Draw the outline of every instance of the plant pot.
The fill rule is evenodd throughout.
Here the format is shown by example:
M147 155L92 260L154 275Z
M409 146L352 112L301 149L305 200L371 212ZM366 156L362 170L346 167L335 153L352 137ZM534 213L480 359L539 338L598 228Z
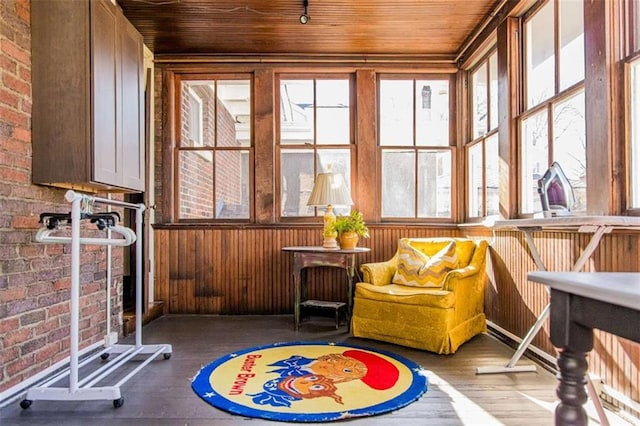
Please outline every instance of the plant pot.
M347 231L342 233L339 238L340 248L345 250L354 249L357 245L359 238L358 234L354 232Z

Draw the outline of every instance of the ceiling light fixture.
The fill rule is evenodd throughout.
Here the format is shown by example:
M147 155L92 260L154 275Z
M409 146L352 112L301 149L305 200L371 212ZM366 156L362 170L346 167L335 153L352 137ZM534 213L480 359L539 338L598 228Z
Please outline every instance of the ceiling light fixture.
M307 23L309 20L310 19L308 15L308 0L303 0L303 4L304 10L303 14L301 14L299 18L299 22L302 24L307 24Z

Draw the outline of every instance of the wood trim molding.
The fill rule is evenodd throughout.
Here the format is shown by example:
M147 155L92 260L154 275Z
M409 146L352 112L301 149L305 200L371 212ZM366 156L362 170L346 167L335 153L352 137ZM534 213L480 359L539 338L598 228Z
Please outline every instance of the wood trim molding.
M162 220L165 222L173 222L175 215L174 205L173 201L175 184L174 171L175 124L175 75L173 72L164 70L162 74L162 108L161 112L162 122L161 152L162 170L162 196L161 200L162 212Z
M617 2L588 2L584 3L585 57L585 98L589 100L585 107L585 119L587 159L587 169L593 171L587 174L587 184L589 195L587 199L587 210L590 215L620 214L623 202L625 181L624 156L624 126L621 85L620 57L619 28L619 16L616 12Z
M519 23L519 18L508 18L499 26L497 37L498 67L498 87L499 125L498 129L499 137L499 206L501 217L510 218L515 217L518 211L518 186L519 180L517 176L518 164L518 152L517 123L516 119L519 105L518 84L518 71Z
M356 71L356 123L357 169L356 187L353 192L357 205L358 210L362 211L364 217L367 222L379 222L380 218L376 207L380 200L377 170L377 154L376 149L377 143L376 72L370 68Z
M254 145L255 149L254 164L254 179L255 185L254 192L255 220L256 224L274 223L276 219L275 205L276 195L274 166L275 168L275 136L274 129L275 117L274 113L275 87L275 78L273 70L261 69L254 72L254 80L253 101L254 107Z

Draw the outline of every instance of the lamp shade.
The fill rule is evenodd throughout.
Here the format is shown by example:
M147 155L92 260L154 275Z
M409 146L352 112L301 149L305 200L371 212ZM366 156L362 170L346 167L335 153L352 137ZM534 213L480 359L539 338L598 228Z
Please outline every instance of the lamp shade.
M318 174L311 194L306 205L313 206L325 206L329 205L340 206L351 206L353 203L349 192L345 184L342 175L330 173L322 173Z

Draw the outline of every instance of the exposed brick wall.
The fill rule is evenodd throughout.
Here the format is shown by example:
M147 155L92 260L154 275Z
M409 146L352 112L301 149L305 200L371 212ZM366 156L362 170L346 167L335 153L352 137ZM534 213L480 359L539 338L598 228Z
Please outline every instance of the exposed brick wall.
M64 191L31 185L31 81L30 0L0 0L0 391L6 390L67 356L69 347L70 246L66 245L36 243L34 237L39 226L39 215L43 212L69 212L70 206L64 199ZM98 246L84 246L81 253L80 348L102 339L106 330L106 298L106 248ZM122 285L112 287L112 331L121 331ZM113 248L113 281L122 284L123 249Z

